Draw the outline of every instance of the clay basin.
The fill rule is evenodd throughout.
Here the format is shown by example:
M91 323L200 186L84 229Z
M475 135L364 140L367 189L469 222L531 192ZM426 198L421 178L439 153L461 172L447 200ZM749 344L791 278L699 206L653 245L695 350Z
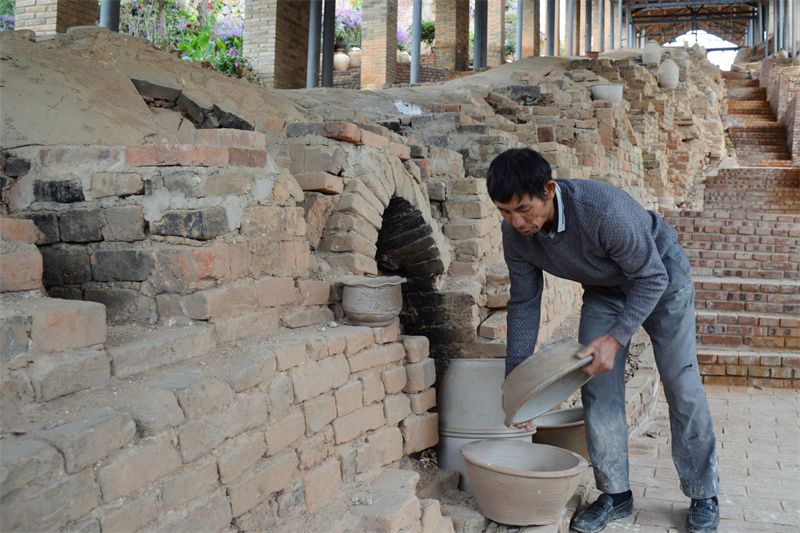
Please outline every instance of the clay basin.
M592 377L581 369L592 361L592 357L577 358L576 354L583 347L575 340L563 340L544 348L521 363L506 377L502 387L503 399L503 408L506 415L504 422L508 426L531 420L543 414L564 401Z
M552 524L560 519L562 511L574 493L582 473L589 466L583 458L572 452L551 446L505 439L478 441L465 445L461 451L479 509L483 515L497 522L519 526Z
M590 461L586 443L586 439L583 407L579 406L550 412L535 419L536 432L532 438L533 442L554 446L568 450L578 454Z

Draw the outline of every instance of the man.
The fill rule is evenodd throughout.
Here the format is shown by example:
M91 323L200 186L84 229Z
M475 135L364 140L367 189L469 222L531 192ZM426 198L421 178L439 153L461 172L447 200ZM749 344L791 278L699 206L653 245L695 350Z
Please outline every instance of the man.
M528 148L507 150L496 157L489 167L486 184L490 195L502 215L503 246L511 286L508 306L506 374L533 353L538 334L544 271L582 284L584 290L578 341L585 346L579 357L594 356L585 369L593 377L582 389L587 441L597 487L604 494L574 516L571 526L576 532L591 533L603 530L609 522L632 514L633 499L629 484L625 403L624 363L632 335L641 326L649 333L669 408L673 458L684 494L692 499L686 523L690 532L716 531L719 520L717 461L713 428L696 361L694 291L688 259L677 242L677 232L655 213L644 209L622 189L591 180L552 180L550 165L536 152Z

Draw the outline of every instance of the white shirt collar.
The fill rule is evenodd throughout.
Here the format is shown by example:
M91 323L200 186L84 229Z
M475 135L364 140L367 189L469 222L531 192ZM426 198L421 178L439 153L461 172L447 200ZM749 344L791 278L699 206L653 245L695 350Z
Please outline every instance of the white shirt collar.
M552 238L558 233L565 231L565 218L563 202L560 187L556 182L555 188L555 192L556 200L558 211L556 229L555 231L543 232L547 237Z

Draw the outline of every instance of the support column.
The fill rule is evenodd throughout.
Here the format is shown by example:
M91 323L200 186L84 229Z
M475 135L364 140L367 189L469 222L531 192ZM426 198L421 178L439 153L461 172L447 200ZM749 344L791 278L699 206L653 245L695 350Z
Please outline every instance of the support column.
M554 56L556 51L555 44L556 35L555 37L556 16L555 12L556 0L547 0L547 10L546 17L547 15L546 34L546 55L550 56Z
M335 0L325 0L323 37L322 38L323 45L322 72L322 87L333 87L333 60L335 41Z
M250 0L245 3L244 55L250 59L254 70L264 77L267 86L284 89L302 88L306 86L306 73L308 40L296 37L308 35L309 14L310 4L306 2L295 2L291 0Z
M364 0L362 7L362 47L361 88L380 88L394 83L396 71L397 29L397 0Z
M485 67L486 65L486 49L488 0L475 0L473 35L474 36L473 47L473 66L475 69Z
M574 40L574 14L575 0L567 0L566 31L567 49L566 51L568 56L575 56Z
M758 0L757 11L757 21L756 25L757 31L756 43L759 44L763 42L763 7L762 0Z
M773 53L776 54L779 50L780 43L779 34L780 0L773 0L773 7L772 11L774 24L773 25Z
M100 7L100 14L99 27L105 27L112 31L119 32L120 0L102 0Z
M634 28L630 6L628 5L626 8L626 24L627 28L626 45L627 48L635 48L635 45L633 44Z
M622 0L617 0L616 20L617 32L617 48L621 49L622 47L623 37L622 33L623 29L623 17Z
M798 39L798 26L800 15L798 12L799 5L798 4L798 0L793 0L792 21L792 47L791 45L792 53L792 58L796 58L798 55L797 41Z
M435 22L436 34L435 38L436 56L436 64L437 68L455 71L467 71L468 63L469 23L469 3L462 0L436 0L435 7Z
M605 0L598 0L598 51L603 52L605 51L605 27L606 29L605 20Z
M63 33L70 27L74 26L93 25L98 21L99 13L99 4L95 2L79 0L17 0L15 4L15 30L32 30L39 36ZM120 1L116 1L118 14Z
M609 4L610 20L609 30L610 34L609 43L609 49L613 51L616 47L616 12L614 8L615 4L613 0L610 0Z
M410 84L419 84L420 59L421 39L421 22L422 0L413 0L412 15L412 32L410 76Z
M487 54L486 65L491 67L498 66L505 63L505 0L488 0L488 6L487 29Z
M764 56L766 59L769 55L769 21L770 9L769 5L771 0L764 0L763 6L764 8L764 16L763 20L764 26Z
M322 13L322 5L321 0L310 0L309 15L308 50L306 72L306 88L312 88L317 87L319 78L320 62L321 15Z
M523 26L524 18L524 10L525 0L518 0L517 5L517 24L516 31L515 54L515 61L519 61L523 56L522 50L523 46L524 24Z
M592 51L593 47L592 30L593 27L592 16L593 5L592 0L585 0L585 42L586 52Z

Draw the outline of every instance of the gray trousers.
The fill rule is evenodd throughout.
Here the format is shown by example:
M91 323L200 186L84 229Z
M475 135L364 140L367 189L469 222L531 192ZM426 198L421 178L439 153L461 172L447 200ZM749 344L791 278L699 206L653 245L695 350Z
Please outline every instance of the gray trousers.
M652 340L655 358L669 408L673 460L679 476L682 491L690 498L699 499L717 495L719 487L714 430L696 359L696 337L694 292L689 261L677 243L666 254L663 260L670 279L668 286L654 310L642 325ZM625 407L625 360L628 350L626 346L617 351L614 369L593 377L582 389L582 399L585 412L587 443L598 489L607 493L619 493L629 489L628 434ZM578 341L585 344L608 332L625 304L625 291L615 288L585 286Z

